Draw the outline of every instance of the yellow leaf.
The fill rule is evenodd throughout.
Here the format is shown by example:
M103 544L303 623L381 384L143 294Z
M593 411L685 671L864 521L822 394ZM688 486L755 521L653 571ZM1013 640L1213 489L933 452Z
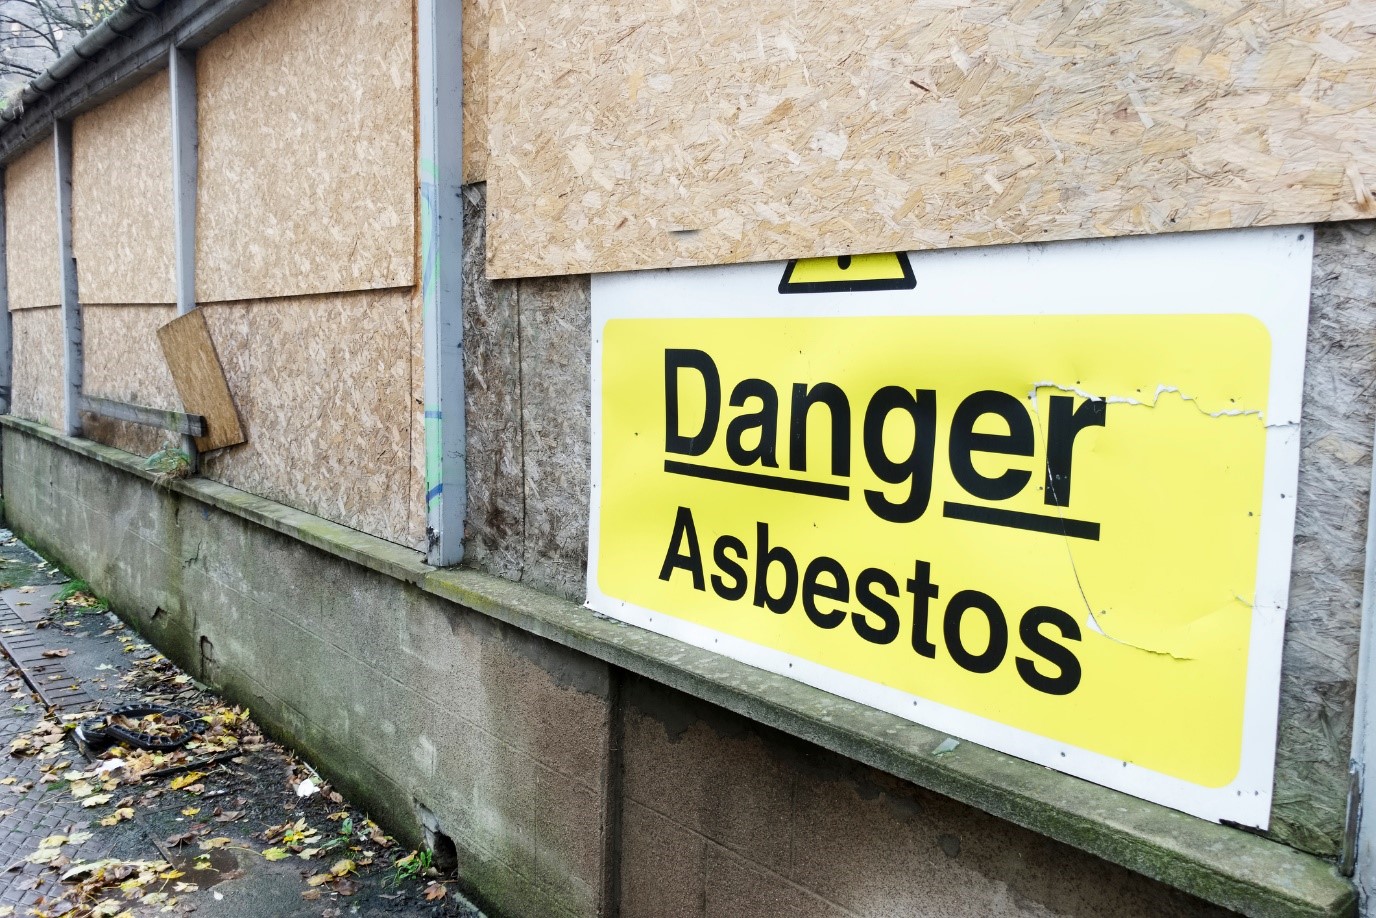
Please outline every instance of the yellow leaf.
M224 837L218 837L207 840L200 841L198 844L201 850L210 850L224 847L231 844L231 839Z
M195 817L200 811L200 807L188 807L181 810L181 815L188 817Z
M356 870L356 866L355 862L349 859L341 859L332 866L330 871L334 876L339 877L343 876Z
M284 848L276 847L267 849L263 853L263 857L269 861L281 861L291 856Z
M40 843L40 848L52 848L59 847L68 841L68 837L64 835L54 835L44 838Z
M81 805L85 808L90 808L108 803L112 798L112 794L106 793L90 796L83 800Z
M184 774L173 779L170 783L171 788L175 790L180 790L193 784L205 776L205 773L193 771Z
M41 848L25 857L25 860L30 863L39 864L49 863L58 857L61 853L60 849L55 847Z
M308 886L313 887L317 887L334 879L334 875L327 873L323 873L312 876L307 880Z

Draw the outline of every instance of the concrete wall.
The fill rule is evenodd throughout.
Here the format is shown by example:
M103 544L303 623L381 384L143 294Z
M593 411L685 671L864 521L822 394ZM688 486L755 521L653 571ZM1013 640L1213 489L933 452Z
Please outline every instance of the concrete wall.
M157 489L141 477L8 427L2 434L6 516L17 533L73 568L181 665L242 703L401 836L417 841L428 822L456 842L461 880L497 916L709 916L1216 915L1205 903L1070 848L503 624L179 493Z

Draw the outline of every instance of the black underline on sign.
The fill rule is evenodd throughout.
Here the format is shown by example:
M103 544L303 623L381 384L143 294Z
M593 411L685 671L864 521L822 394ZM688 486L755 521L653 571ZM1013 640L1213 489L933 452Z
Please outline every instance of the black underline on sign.
M1028 513L1003 509L952 502L944 502L943 515L949 518L1095 541L1100 539L1100 525L1094 522Z
M665 472L710 480L840 500L849 500L849 486L833 484L786 478L739 470L729 470L666 459L664 466Z

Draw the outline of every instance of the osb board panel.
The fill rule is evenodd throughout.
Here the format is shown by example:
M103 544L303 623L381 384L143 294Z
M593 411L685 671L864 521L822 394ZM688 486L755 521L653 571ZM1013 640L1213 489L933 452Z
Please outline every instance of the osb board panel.
M1368 0L1265 0L1259 3L1110 3L1052 0L829 2L809 0L777 4L651 0L636 4L510 2L494 5L490 32L492 213L488 257L494 277L543 275L1339 219L1375 214L1370 186L1376 186L1376 12Z
M206 418L207 435L195 438L197 452L205 453L242 443L245 438L235 405L203 312L195 309L157 329L159 342L185 411Z
M63 380L64 375L62 318L60 308L52 308L18 310L12 316L12 389L11 412L19 417L40 422L50 427L60 427L64 413Z
M413 18L411 0L275 0L206 46L197 55L199 151L196 291L200 302L409 286L414 276L416 174L414 144Z
M83 390L85 394L160 409L181 410L181 404L157 339L157 329L175 317L176 307L149 305L83 305ZM170 439L180 442L176 435L155 429L87 414L82 414L82 430L85 437L143 456L151 455Z
M60 305L61 297L61 278L58 242L55 165L52 142L40 143L10 163L4 173L5 203L5 235L8 281L9 306L12 310Z
M78 265L81 302L110 304L169 303L175 301L174 225L168 77L165 70L73 121L73 243Z
M1371 434L1376 418L1370 391L1376 364L1376 224L1366 222L1317 228L1305 375L1295 544L1283 660L1272 835L1296 847L1329 857L1339 852L1344 824L1355 693L1371 465Z
M490 0L463 0L463 169L465 182L479 182L485 180L488 164L488 30L490 19Z
M411 425L421 423L421 408L412 401L411 290L399 290L202 306L249 441L205 457L202 470L210 478L398 543L418 547L424 540L424 514L416 510L412 485Z

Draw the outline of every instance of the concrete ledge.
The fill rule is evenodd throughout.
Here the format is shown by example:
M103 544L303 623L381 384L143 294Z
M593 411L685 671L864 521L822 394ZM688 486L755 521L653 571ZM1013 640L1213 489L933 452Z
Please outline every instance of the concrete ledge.
M667 638L610 620L573 604L506 580L470 570L439 570L424 564L419 553L209 480L169 481L168 490L304 542L324 552L416 586L429 593L889 773L1222 906L1254 917L1355 915L1355 889L1328 862L1250 833L1215 825L967 742L941 757L933 752L946 735ZM135 456L85 440L68 438L44 426L6 416L0 424L151 482L153 477Z

